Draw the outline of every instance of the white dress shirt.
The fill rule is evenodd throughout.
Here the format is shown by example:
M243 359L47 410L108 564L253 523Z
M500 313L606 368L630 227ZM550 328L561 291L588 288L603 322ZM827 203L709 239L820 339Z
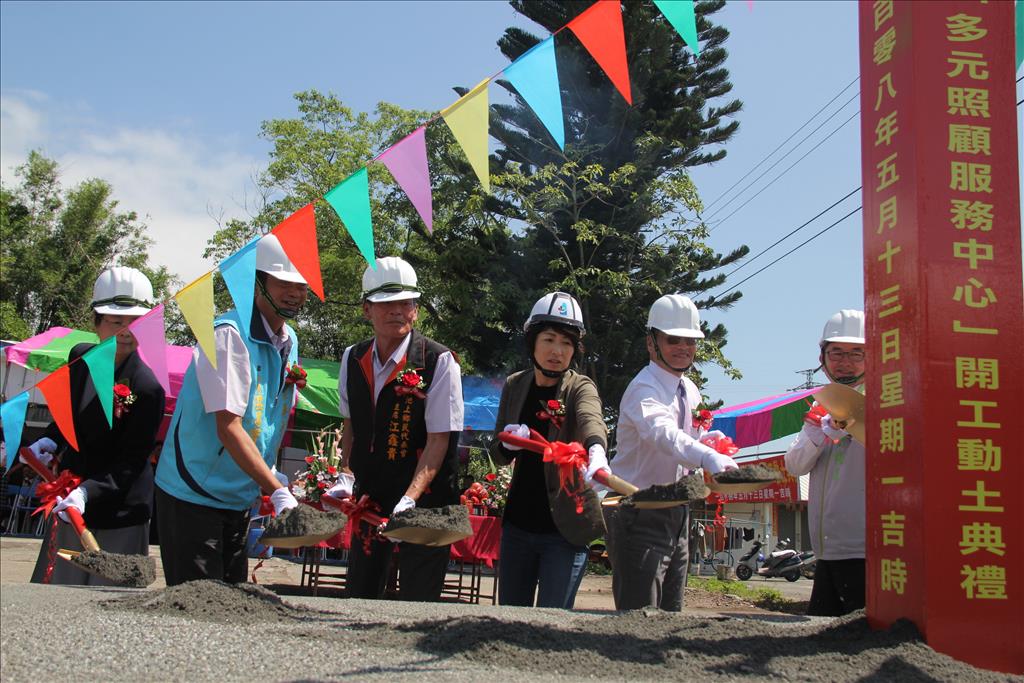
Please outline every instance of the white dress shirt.
M682 473L682 468L699 468L703 466L702 459L709 449L698 443L703 430L692 425L692 412L701 402L700 391L690 379L668 372L652 361L633 378L623 396L620 407L616 441L616 454L611 463L612 470L618 476L642 489L657 484L668 484L676 481ZM686 401L682 411L676 395L680 382L685 386Z
M438 357L431 385L427 387L425 405L425 420L427 432L432 433L463 431L464 411L460 367L449 350ZM374 375L374 400L376 401L390 376L405 357L411 338L410 332L386 360L380 361L376 340L372 346L372 355ZM347 419L351 416L347 389L347 368L352 346L348 346L343 354L339 375L339 409L343 418Z
M193 352L193 361L196 365L196 374L205 412L210 413L225 410L240 417L245 415L248 404L251 385L250 362L249 352L240 333L233 325L223 324L214 329L214 337L217 365L215 369L197 344ZM281 335L274 334L265 318L259 314L271 343L280 353L288 342L287 328L282 327Z

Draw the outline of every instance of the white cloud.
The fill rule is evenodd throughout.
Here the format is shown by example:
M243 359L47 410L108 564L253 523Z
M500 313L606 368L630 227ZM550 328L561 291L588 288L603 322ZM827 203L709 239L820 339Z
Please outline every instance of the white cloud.
M24 162L29 150L38 148L59 162L65 187L98 176L111 184L120 209L136 211L147 225L155 244L150 253L152 263L165 265L187 283L215 266L200 256L218 226L209 212L228 218L247 218L240 205L247 193L252 194L252 179L261 167L260 161L243 150L218 148L190 133L173 130L126 128L106 130L92 120L60 110L47 98L25 93L5 94L0 99L0 160L5 184L13 182L11 168Z

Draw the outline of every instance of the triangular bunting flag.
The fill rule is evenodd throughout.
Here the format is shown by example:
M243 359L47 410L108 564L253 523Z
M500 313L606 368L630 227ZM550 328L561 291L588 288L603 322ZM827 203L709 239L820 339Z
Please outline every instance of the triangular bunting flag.
M425 127L422 126L379 155L378 160L386 166L407 195L426 225L428 232L432 232L432 198L425 138Z
M1024 61L1024 0L1018 0L1015 9L1015 23L1016 45L1016 68L1019 69Z
M629 104L632 105L631 89L628 69L620 0L599 0L567 25L586 48Z
M10 470L20 446L25 419L29 396L29 392L23 391L3 403L0 407L0 422L2 422L4 440L6 451L6 459L5 468Z
M95 346L84 354L83 359L89 370L91 379L104 412L108 421L108 425L112 426L113 408L113 396L116 347L117 336L112 336Z
M488 145L488 96L487 87L490 80L486 79L478 84L461 98L440 113L466 155L470 164L484 188L485 192L490 192Z
M275 227L272 231L278 238L289 260L306 280L308 285L321 301L325 300L320 263L315 219L314 204L310 203L295 212Z
M191 283L173 296L197 340L200 347L213 367L217 367L213 322L214 318L213 273L209 272Z
M329 191L324 197L341 219L360 252L372 268L376 269L372 221L370 207L367 169L363 167Z
M256 262L256 247L260 237L253 239L239 250L220 263L218 267L241 320L247 321L251 320L254 301Z
M138 343L137 352L144 363L149 367L164 390L168 395L171 391L167 363L167 359L164 314L164 304L161 303L143 316L132 322L129 328Z
M694 4L694 0L653 0L654 3L688 45L695 55L699 55L699 51Z
M69 372L69 367L64 365L46 377L36 385L46 399L48 407L61 433L75 451L79 451L74 425L70 393Z
M504 70L504 74L540 119L555 140L559 147L564 149L564 127L560 88L555 60L554 37L551 36L529 50Z

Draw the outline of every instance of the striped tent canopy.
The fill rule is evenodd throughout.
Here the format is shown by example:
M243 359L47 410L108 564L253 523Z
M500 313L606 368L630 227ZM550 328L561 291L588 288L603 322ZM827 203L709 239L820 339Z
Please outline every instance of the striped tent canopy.
M721 431L732 439L737 446L743 447L755 446L796 433L801 429L804 416L813 401L813 394L820 388L785 393L715 410L712 428Z

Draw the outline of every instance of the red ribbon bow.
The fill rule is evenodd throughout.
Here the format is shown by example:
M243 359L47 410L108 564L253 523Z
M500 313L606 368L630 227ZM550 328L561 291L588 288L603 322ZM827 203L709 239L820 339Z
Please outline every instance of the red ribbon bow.
M583 478L578 476L579 470L587 466L589 459L586 449L577 442L566 443L557 441L551 443L535 430L530 429L531 439L522 439L506 432L498 433L498 439L542 454L544 462L551 462L558 467L560 488L575 501L577 515L583 512Z
M79 485L82 479L74 474L69 470L64 470L52 481L39 483L36 489L36 496L40 498L41 505L33 511L32 516L42 511L45 516L49 516L53 507L57 504L56 497L64 498Z
M719 453L732 457L740 450L735 444L730 437L726 436L718 438L710 438L703 441L704 444L714 449Z

